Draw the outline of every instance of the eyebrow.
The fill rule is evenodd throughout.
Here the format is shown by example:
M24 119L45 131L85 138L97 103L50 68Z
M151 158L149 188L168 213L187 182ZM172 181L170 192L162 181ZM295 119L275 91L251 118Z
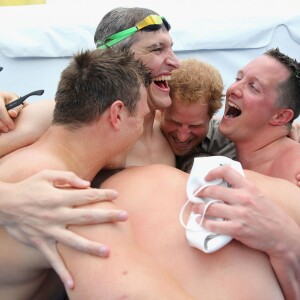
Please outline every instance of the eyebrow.
M186 123L181 123L183 122L176 120L178 119L171 118L167 116L166 119L168 121L174 122L177 123L184 124ZM200 121L197 123L188 124L188 126L200 126L206 123L204 122L206 121Z
M241 70L238 70L237 75L243 75L245 73Z
M152 44L149 46L145 48L148 49L150 50L158 47L162 47L164 44L165 43L157 42Z
M149 50L159 47L167 47L167 44L169 44L169 42L161 41L163 42L158 42L154 43L147 47L145 48ZM170 48L172 49L173 45L173 40L171 40Z

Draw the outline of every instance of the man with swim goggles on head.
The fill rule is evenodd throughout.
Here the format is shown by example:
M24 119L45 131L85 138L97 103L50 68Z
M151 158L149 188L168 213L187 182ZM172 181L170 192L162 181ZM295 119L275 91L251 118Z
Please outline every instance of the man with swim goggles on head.
M139 59L150 69L152 77L152 84L147 88L150 112L145 120L144 133L140 140L134 146L127 159L127 166L132 165L146 165L156 163L161 163L175 166L175 160L174 155L167 142L160 130L159 126L155 126L154 123L156 110L163 109L171 105L170 92L168 81L171 77L172 71L179 67L179 61L172 50L173 42L169 32L171 27L167 20L152 10L137 7L131 8L124 8L120 7L112 10L105 15L100 22L95 32L94 41L98 48L102 48L111 47L123 50L130 49L138 60Z

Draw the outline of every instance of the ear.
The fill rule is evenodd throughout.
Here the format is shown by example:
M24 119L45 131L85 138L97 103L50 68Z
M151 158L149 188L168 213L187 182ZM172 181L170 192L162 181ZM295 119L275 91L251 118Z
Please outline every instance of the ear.
M288 109L284 108L286 109L280 109L273 117L270 122L271 125L278 126L286 124L293 118L294 114L293 110L292 109Z
M117 100L109 107L111 125L112 125L114 129L119 130L121 127L123 120L123 115L125 111L125 107L123 102L121 100Z

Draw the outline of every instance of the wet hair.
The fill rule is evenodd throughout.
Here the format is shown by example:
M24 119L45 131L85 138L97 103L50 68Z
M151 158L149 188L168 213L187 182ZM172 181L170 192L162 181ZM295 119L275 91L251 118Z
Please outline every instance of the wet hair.
M73 127L77 127L81 125L96 122L104 111L116 100L121 100L130 113L134 113L137 102L140 100L140 86L148 87L151 82L151 77L148 69L128 51L119 51L111 49L107 49L101 50L97 49L95 50L87 50L75 55L69 64L62 73L55 98L55 106L52 124L67 124Z
M293 59L287 55L283 53L277 48L273 49L270 49L263 54L273 58L283 65L290 72L290 76L286 79L280 82L277 87L277 96L276 103L277 107L287 108L291 109L295 113L293 117L289 123L290 124L299 116L300 112L300 66L299 62L295 59Z
M179 69L172 72L172 76L169 82L171 100L186 103L194 103L199 102L199 104L208 104L208 114L211 118L222 106L224 84L219 71L212 65L196 59L187 59L181 61Z
M119 32L132 27L150 15L160 15L152 10L146 8L134 7L130 8L124 7L119 7L112 10L105 15L97 26L94 37L94 42L97 43L98 39L104 43L108 37ZM134 34L110 47L121 50L128 49L137 41L136 34ZM170 30L170 24L164 20L162 25L154 25L148 26L140 30L139 32L145 32L161 30L166 31Z

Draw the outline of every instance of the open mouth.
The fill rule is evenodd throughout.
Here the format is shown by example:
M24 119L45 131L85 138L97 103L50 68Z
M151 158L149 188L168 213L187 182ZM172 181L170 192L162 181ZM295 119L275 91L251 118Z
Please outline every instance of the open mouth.
M229 101L228 104L228 105L225 115L228 118L235 118L239 116L240 114L241 116L241 109L235 104Z
M175 137L173 137L173 139L177 147L182 148L184 148L190 145L191 144L191 140L188 140L184 142L180 141Z
M169 88L168 83L167 81L171 79L171 76L159 76L154 78L153 77L153 82L160 88L164 89L168 89Z

